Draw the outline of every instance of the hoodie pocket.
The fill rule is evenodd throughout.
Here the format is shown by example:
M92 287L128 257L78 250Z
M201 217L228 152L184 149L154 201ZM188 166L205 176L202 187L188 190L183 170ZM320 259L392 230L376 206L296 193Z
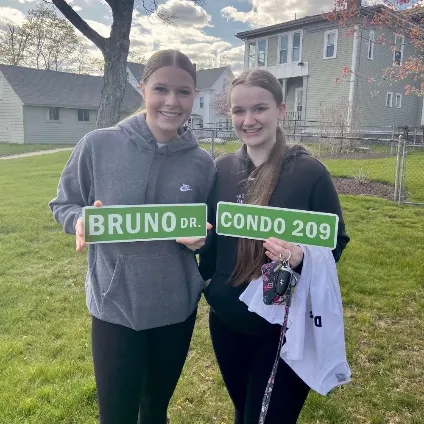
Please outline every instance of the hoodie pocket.
M133 255L119 255L108 290L102 295L101 316L103 320L127 326L136 330L142 330L177 323L186 319L195 309L204 286L204 282L200 275L193 255L182 252L174 254L152 255L141 256Z

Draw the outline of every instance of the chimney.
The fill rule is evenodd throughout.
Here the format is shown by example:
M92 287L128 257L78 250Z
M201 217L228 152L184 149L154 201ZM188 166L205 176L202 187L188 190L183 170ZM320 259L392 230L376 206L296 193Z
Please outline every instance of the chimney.
M362 4L362 0L347 0L346 4L346 8L349 10L355 10L360 9Z

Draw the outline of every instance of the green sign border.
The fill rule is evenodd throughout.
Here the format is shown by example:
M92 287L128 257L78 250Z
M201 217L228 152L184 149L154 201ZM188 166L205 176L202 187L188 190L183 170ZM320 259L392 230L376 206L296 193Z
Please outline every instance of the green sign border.
M92 206L87 206L83 208L82 213L83 222L84 230L84 238L86 238L85 222L86 220L86 210L101 209L103 210L108 209L121 209L126 208L130 209L151 208L161 208L195 206L199 207L203 207L205 212L205 222L204 233L200 234L200 228L199 231L199 235L193 236L188 236L192 238L199 238L206 237L207 233L207 219L208 211L206 203L184 203L182 204L156 204L134 205L111 205L98 207ZM154 241L176 240L176 238L185 237L187 236L178 236L179 237L168 237L150 238L146 239L144 238L136 239L118 240L96 241L85 241L86 245L93 244L118 243L125 242L125 243L141 241L145 242Z
M267 240L267 238L254 237L246 236L235 234L224 233L220 232L219 213L220 205L226 205L237 206L241 208L245 207L262 209L275 211L278 210L283 212L293 212L297 214L308 215L321 215L335 217L336 219L335 231L333 243L333 246L329 247L330 249L335 249L337 242L338 228L339 220L339 216L336 214L321 212L300 210L298 209L281 208L275 207L254 205L250 204L246 204L231 202L227 202L221 201L217 203L216 220L216 231L218 235L233 237L250 239L257 240ZM306 245L322 247L327 247L329 246L320 246L316 244L311 244L303 242L301 243L295 240L282 239L289 242L302 245ZM281 238L281 235L270 235L270 237Z

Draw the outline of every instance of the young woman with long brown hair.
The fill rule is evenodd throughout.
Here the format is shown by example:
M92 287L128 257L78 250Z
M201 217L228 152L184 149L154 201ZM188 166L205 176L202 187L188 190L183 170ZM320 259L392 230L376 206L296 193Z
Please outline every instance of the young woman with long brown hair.
M299 146L288 147L278 121L284 118L285 111L280 84L274 76L265 70L250 70L242 73L231 85L229 97L230 112L235 131L243 146L235 153L216 159L217 177L209 202L210 211L209 222L214 226L217 201L225 201L333 213L339 215L338 243L332 254L337 262L350 238L346 234L338 197L330 176L323 164L310 156L306 150ZM215 353L225 384L235 408L235 424L257 424L259 417L264 393L277 351L280 335L281 326L271 324L256 314L248 311L247 307L239 298L249 282L261 276L261 266L268 261L290 256L290 266L300 273L302 268L303 252L298 245L274 238L265 242L253 240L221 236L213 233L200 252L200 269L204 279L212 279L205 291L205 296L210 306L210 331ZM291 424L296 422L310 389L281 358L279 365L266 420L266 424Z
M182 370L187 355L195 321L197 306L204 284L192 252L174 241L151 241L145 242L96 244L88 246L88 270L86 280L86 296L87 306L92 316L92 350L101 424L137 424L139 414L142 424L165 424L167 420L167 408ZM85 247L83 235L82 210L84 206L192 203L205 203L215 177L215 165L210 155L200 148L194 134L183 126L191 114L196 92L196 70L187 56L176 50L164 50L153 54L146 64L141 85L146 109L128 118L111 128L95 130L83 138L75 148L61 176L56 198L49 203L56 220L63 225L64 231L76 236L76 248L80 253Z

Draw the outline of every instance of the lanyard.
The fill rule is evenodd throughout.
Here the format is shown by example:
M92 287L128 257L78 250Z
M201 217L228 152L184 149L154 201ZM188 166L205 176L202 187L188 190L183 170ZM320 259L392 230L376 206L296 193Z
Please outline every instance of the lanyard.
M271 398L273 388L280 358L281 349L283 344L284 337L287 329L287 324L289 311L289 307L286 303L285 308L285 314L283 324L281 329L280 338L279 342L276 356L268 382L265 391L262 403L260 416L259 419L259 424L264 424L265 420L268 410Z

